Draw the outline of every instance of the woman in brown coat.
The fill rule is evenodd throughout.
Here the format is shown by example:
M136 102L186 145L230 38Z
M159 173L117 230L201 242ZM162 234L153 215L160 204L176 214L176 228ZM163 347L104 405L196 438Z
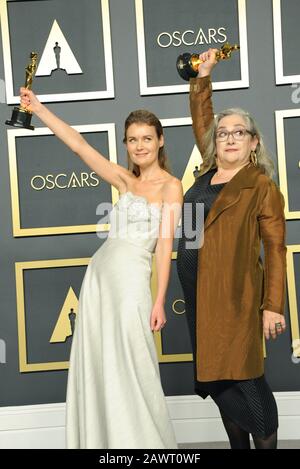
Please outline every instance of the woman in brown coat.
M259 130L250 115L240 109L229 109L217 115L214 120L211 98L210 72L216 64L215 55L216 50L211 49L199 57L204 61L199 67L198 78L191 79L190 101L194 133L203 158L200 175L185 196L183 215L183 235L179 242L177 269L183 288L195 362L195 392L204 398L209 394L218 406L232 448L250 448L249 436L251 432L256 448L276 448L278 420L276 403L272 393L264 378L263 335L274 338L285 330L284 309L286 262L284 200L278 188L271 179L273 164L266 152ZM187 237L188 227L196 233L196 249L190 248L192 239ZM199 204L204 204L204 227L200 225ZM264 246L264 267L260 257L261 239ZM204 233L203 242L198 242Z

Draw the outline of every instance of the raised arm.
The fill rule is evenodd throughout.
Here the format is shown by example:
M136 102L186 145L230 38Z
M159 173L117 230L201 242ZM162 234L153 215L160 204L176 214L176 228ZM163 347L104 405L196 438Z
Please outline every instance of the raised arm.
M46 126L64 143L76 154L97 174L104 180L116 187L120 191L126 190L129 179L133 177L132 173L125 168L108 160L96 150L83 138L81 134L74 129L69 125L59 118L40 102L32 91L25 88L21 88L21 105L31 112L35 113Z
M203 136L208 129L214 117L212 101L212 90L210 74L217 62L215 58L216 49L210 49L198 57L204 62L199 65L198 78L190 78L190 107L193 125L193 129L198 147L202 156L205 150L205 146L203 140Z

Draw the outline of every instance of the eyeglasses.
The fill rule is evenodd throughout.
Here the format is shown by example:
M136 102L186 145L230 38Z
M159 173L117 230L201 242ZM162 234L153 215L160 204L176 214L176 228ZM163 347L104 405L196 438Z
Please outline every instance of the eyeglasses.
M216 132L216 140L222 142L227 141L229 137L229 135L232 135L233 139L237 141L241 141L245 138L246 134L251 134L249 135L254 136L254 134L250 131L246 129L238 129L233 131L221 130Z

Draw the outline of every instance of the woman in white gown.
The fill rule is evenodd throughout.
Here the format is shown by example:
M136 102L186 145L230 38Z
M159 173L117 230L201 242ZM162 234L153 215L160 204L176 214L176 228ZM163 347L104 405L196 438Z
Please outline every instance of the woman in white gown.
M67 448L176 448L176 443L161 385L152 331L159 331L166 322L164 304L170 270L173 236L180 217L180 209L182 202L182 189L180 181L166 171L166 160L162 127L155 115L146 111L136 111L130 114L125 123L125 141L130 164L129 170L109 161L87 143L79 133L56 116L40 103L32 91L21 87L21 105L35 114L99 176L117 188L120 194L119 200L111 212L111 229L107 239L91 258L81 288L77 318L71 353L67 393ZM155 251L158 282L158 294L152 305L150 286L152 255Z

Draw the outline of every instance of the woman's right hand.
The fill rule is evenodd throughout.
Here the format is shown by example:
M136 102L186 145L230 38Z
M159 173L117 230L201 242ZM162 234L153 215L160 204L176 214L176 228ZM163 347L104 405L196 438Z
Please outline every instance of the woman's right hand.
M216 55L217 51L218 53L218 49L214 49L210 48L209 50L199 55L200 60L203 62L199 65L198 70L198 77L202 77L210 75L212 70L215 66L217 64Z
M42 105L36 96L32 91L24 87L20 87L20 98L21 106L27 110L33 113L37 113L38 111L42 106Z

